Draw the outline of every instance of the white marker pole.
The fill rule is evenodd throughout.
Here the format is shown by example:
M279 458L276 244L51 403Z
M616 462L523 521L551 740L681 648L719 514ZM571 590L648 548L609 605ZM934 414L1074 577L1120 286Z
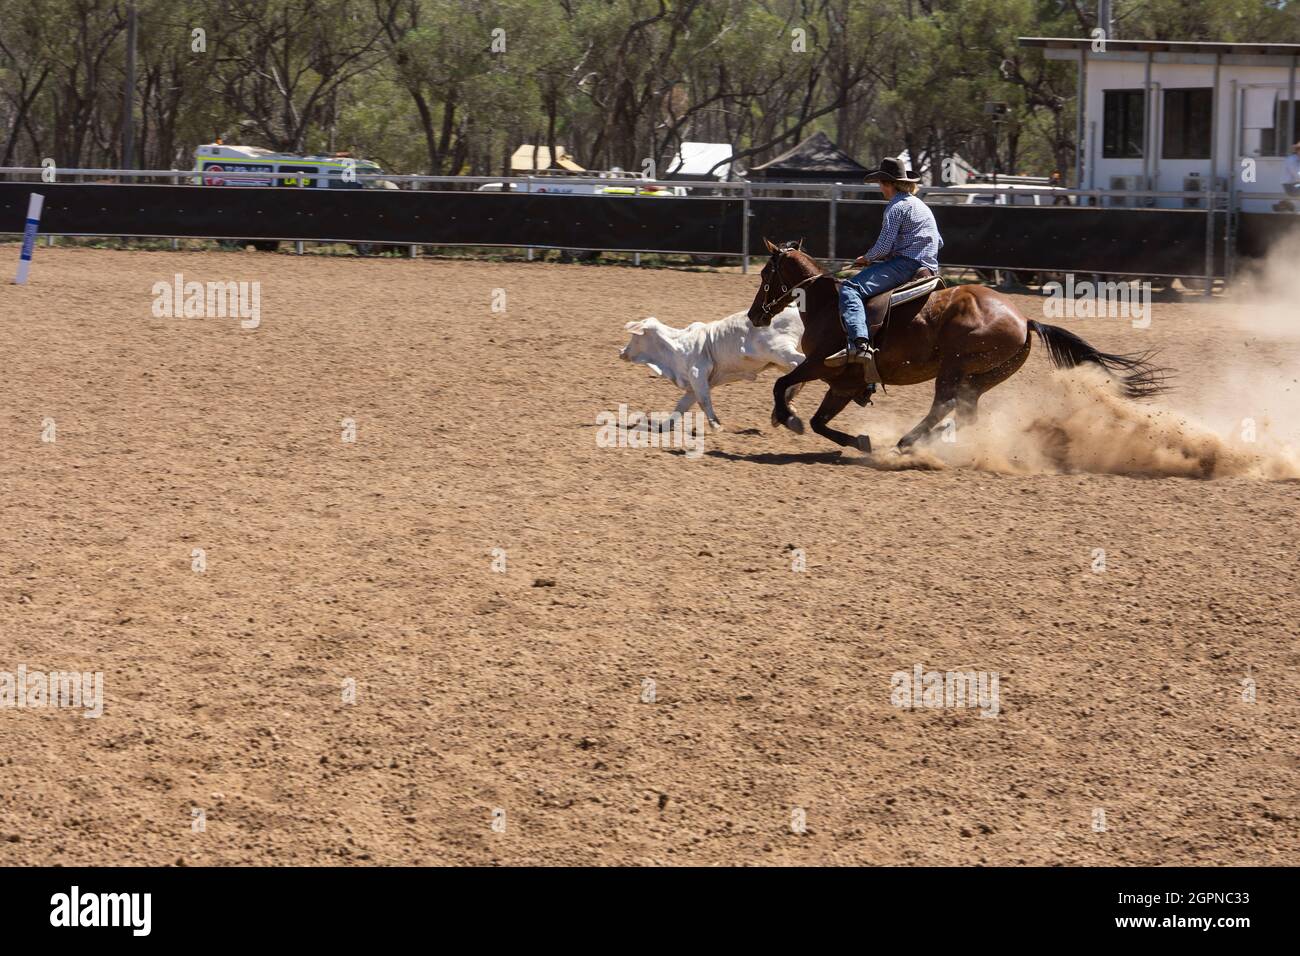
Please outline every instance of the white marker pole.
M27 280L40 218L43 206L44 196L33 192L30 196L24 235L20 256L20 261L15 282L17 284L25 284Z

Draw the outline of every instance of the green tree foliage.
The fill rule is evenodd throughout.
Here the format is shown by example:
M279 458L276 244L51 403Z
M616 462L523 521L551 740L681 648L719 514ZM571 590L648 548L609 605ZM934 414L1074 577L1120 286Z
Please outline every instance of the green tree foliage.
M139 42L134 102L137 161L149 168L188 168L195 145L214 139L303 152L345 150L380 161L392 171L498 175L518 145L564 146L587 168L664 169L683 140L730 142L746 165L758 164L820 129L864 163L905 148L920 164L958 153L978 168L1039 173L1074 167L1075 71L1015 42L1019 35L1087 36L1095 26L1096 0L136 0ZM48 156L64 168L121 164L128 0L0 0L0 165L35 165ZM1123 38L1300 42L1300 3L1283 0L1114 0L1117 26ZM1011 114L996 130L983 109L989 100L1009 103Z

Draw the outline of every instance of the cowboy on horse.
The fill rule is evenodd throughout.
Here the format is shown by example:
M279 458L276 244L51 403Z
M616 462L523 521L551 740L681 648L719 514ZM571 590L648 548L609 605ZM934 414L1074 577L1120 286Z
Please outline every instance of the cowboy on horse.
M1065 369L1087 364L1106 370L1126 396L1142 400L1166 390L1168 370L1150 363L1150 353L1111 354L1100 351L1069 330L1024 318L1012 301L981 285L963 285L936 289L938 278L922 276L915 289L897 289L920 271L935 272L941 243L932 213L913 193L917 181L905 175L903 163L888 158L867 179L880 178L890 202L879 242L858 263L874 262L850 280L838 280L802 250L802 242L777 244L764 239L770 257L747 315L754 328L770 327L776 314L797 297L804 328L799 347L805 360L774 382L772 423L801 433L803 424L789 404L796 389L813 380L823 380L829 387L810 423L814 432L841 446L871 452L870 436L847 434L829 424L851 402L867 405L875 383L912 385L934 380L934 399L927 415L897 441L902 451L928 436L953 411L959 426L975 421L981 396L1019 371L1031 353L1031 333L1037 333L1054 368ZM871 324L890 331L877 335L878 356L867 340ZM847 331L849 348L840 348Z
M864 176L864 182L877 181L887 203L881 233L869 251L855 260L854 266L866 266L858 274L844 281L839 292L840 317L849 342L845 349L827 358L825 365L835 367L850 363L866 366L868 383L881 380L875 368L875 351L869 340L866 304L871 297L909 282L921 268L938 273L938 253L943 244L933 213L917 195L919 180L913 177L900 158L888 157Z

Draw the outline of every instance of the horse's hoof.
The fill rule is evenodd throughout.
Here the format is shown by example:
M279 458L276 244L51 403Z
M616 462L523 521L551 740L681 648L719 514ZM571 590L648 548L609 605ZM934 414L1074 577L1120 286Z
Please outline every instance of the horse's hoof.
M785 423L786 427L796 434L803 434L805 429L803 421L797 416L792 415L787 418Z
M855 445L858 450L868 454L872 452L872 448L871 441L868 435L863 434L855 437Z
M717 420L712 420L708 423L712 431L719 431L723 430L723 426L721 422Z

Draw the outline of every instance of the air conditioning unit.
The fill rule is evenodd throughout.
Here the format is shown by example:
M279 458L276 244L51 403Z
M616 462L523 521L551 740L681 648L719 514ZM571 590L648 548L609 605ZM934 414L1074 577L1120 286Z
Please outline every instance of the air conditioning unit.
M1226 177L1217 177L1214 181L1215 198L1214 203L1216 209L1227 208L1228 200L1229 183ZM1206 177L1202 177L1196 172L1183 177L1182 192L1204 192ZM1183 208L1203 208L1204 204L1200 197L1183 197Z
M1114 176L1110 177L1109 190L1114 191L1135 191L1140 189L1140 176ZM1118 207L1137 206L1141 205L1141 197L1119 196L1109 196L1108 205L1112 207Z

